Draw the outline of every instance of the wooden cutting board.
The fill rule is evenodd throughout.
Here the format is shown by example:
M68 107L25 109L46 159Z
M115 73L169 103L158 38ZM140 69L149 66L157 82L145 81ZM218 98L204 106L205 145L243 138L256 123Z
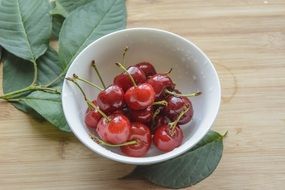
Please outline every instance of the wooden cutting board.
M222 103L219 115L214 125L214 129L222 133L228 130L229 134L225 140L225 146L223 158L216 171L209 178L189 189L199 190L226 189L232 190L249 189L284 189L285 181L285 0L237 0L233 1L219 0L211 1L191 0L127 0L128 14L128 27L152 27L164 29L178 34L191 40L204 50L213 62L221 79L222 89ZM133 167L111 161L94 154L86 148L71 134L61 132L46 123L41 123L16 109L8 103L0 102L0 189L96 189L160 189L160 188L144 181L121 181L116 179L130 172Z

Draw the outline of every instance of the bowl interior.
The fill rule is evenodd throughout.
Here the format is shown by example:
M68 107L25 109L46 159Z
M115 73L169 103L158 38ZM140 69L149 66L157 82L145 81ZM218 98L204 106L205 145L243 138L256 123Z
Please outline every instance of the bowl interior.
M95 60L106 84L112 84L114 76L122 72L114 63L122 61L122 54L123 50L126 46L130 47L126 57L126 65L130 66L142 61L149 61L154 65L158 72L167 72L170 68L174 68L170 75L180 91L186 93L198 90L203 92L201 96L190 98L192 102L194 110L194 115L192 121L188 124L182 127L184 134L184 140L181 146L168 153L163 153L152 147L147 156L142 158L134 158L122 155L119 150L101 146L92 141L88 136L84 121L84 116L87 106L82 96L77 88L72 84L64 81L62 96L64 112L68 123L75 135L87 146L94 151L104 156L117 161L133 164L147 164L154 163L166 160L176 156L184 152L196 144L207 132L210 128L217 114L220 102L220 86L216 71L210 61L203 52L190 42L174 34L164 31L152 29L129 29L110 34L92 43L79 54L70 66L66 76L70 76L74 73L88 80L100 85L100 81L91 67L91 61ZM81 82L83 88L90 99L94 99L99 91Z

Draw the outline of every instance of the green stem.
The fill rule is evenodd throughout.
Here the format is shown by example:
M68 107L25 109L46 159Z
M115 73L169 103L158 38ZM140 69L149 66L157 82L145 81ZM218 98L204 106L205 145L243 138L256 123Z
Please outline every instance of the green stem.
M137 87L136 83L133 77L132 76L127 70L121 63L116 62L115 64L127 73L132 82L135 87Z
M98 106L96 106L92 103L93 102L87 99L86 101L88 105L89 106L93 109L94 109L102 115L103 118L104 116L105 120L106 118L109 123L111 120L104 112L100 110Z
M157 101L152 104L153 105L160 105L167 106L168 104L169 103L165 100L160 100L162 101Z
M73 82L78 88L82 94L84 98L85 102L86 102L88 107L94 109L99 112L102 116L103 117L106 119L108 120L106 121L111 121L109 117L96 106L92 103L92 101L88 99L84 91L80 85L75 81L75 79L68 77L67 76L66 80Z
M104 82L98 69L94 60L92 62L92 66L94 69L101 83L104 88L105 90L106 88L106 86Z
M28 87L18 90L5 94L2 96L0 96L0 99L3 99L8 100L14 97L19 95L30 91L34 91L37 90L50 92L60 94L60 93L57 89L44 87L42 86L28 86Z
M6 100L19 94L27 92L31 90L32 86L27 86L29 87L26 87L22 89L11 92L8 93L3 95L4 96L0 96L0 99L6 99Z
M171 91L170 91L166 89L165 92L171 95L179 97L189 97L198 96L202 94L202 92L198 91L193 93L187 94L181 94Z
M35 61L34 59L32 62L33 63L34 73L33 79L32 83L28 86L22 89L18 90L5 94L2 96L0 96L0 99L6 99L6 100L10 98L10 96L14 96L25 92L29 91L33 89L37 80L38 71L36 62Z
M167 73L163 73L160 75L168 75L172 72L173 68L170 68L169 71L165 72Z
M125 67L126 66L125 61L126 54L128 50L128 46L126 46L123 53L123 66Z
M159 115L163 108L161 107L160 107L154 111L152 118L152 122L153 124L155 120L158 115Z
M79 80L88 84L91 86L95 87L96 88L101 91L105 90L104 89L93 83L85 79L81 78L75 74L73 74L73 78Z
M70 67L66 67L56 78L49 83L44 86L47 87L48 87L55 83L63 77L64 77L64 76L67 71L67 69Z
M89 133L90 138L99 144L111 147L119 147L124 146L137 144L137 141L136 140L128 141L124 143L118 144L111 144L104 141L98 137L93 135Z
M32 61L34 70L34 75L33 80L30 86L34 86L36 84L38 76L38 72L37 65L35 60Z
M57 94L61 94L62 93L57 90L58 89L52 88L50 88L42 86L33 86L35 87L31 89L34 90L38 90L45 91Z
M178 123L184 114L189 111L190 108L185 106L185 109L182 111L174 122L169 123L169 127L170 127L171 134L174 134L174 131Z

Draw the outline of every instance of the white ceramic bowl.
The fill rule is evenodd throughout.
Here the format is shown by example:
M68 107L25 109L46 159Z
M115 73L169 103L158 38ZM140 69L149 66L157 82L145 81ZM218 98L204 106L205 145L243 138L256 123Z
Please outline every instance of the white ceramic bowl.
M100 84L95 72L90 67L92 60L96 60L97 65L102 74L106 84L111 84L113 80L114 76L122 72L114 63L122 60L122 54L123 50L127 45L129 49L126 60L126 65L130 66L142 61L149 61L154 65L158 72L167 72L169 68L173 68L171 76L177 85L177 88L183 92L191 92L199 90L203 93L200 96L191 98L194 110L194 115L192 121L187 125L182 127L184 134L183 144L169 153L160 153L153 145L146 157L137 158L125 156L117 149L113 149L99 145L89 138L84 122L84 115L87 108L82 96L77 88L72 83L65 81L63 85L62 96L63 109L67 121L73 132L81 142L93 151L107 158L124 163L141 165L161 162L177 156L188 150L201 140L211 127L216 117L220 105L221 91L219 80L213 65L206 55L193 43L175 34L162 30L147 28L134 28L115 32L105 36L93 42L80 53L75 59L67 72L66 77L70 76L74 73L98 84ZM82 84L87 96L91 99L95 98L98 92L95 88Z

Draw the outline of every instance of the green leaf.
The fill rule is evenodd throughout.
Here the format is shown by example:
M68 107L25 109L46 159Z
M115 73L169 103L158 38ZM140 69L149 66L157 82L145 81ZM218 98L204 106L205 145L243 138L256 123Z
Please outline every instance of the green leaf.
M54 15L60 15L64 17L67 17L69 13L70 13L76 9L93 1L96 1L94 0L58 0L54 1L55 6L51 13Z
M30 85L33 79L34 71L33 66L30 62L17 57L10 53L7 53L6 59L4 57L3 76L3 89L4 93L15 91L26 87ZM49 48L44 55L43 55L36 61L38 70L38 77L37 84L44 85L50 83L54 79L64 70L64 66L59 62L58 56L56 51L51 48Z
M127 175L124 179L139 177L142 177L153 183L163 187L172 188L182 188L191 186L201 181L210 175L216 168L222 156L223 148L223 137L216 132L210 131L196 146L182 155L173 159L161 163L145 166L137 166L134 171Z
M0 6L0 45L8 51L19 57L33 62L47 50L49 41L49 37L51 32L51 19L49 13L50 9L50 5L48 0L2 0Z
M60 60L64 65L68 66L71 62L78 54L82 50L89 44L95 40L113 31L125 28L126 24L126 15L125 0L105 0L103 1L94 1L73 11L66 19L63 24L59 37L59 54Z
M52 28L51 39L59 40L58 39L60 30L61 30L62 25L65 18L63 16L59 15L53 15L52 13L56 6L56 2L54 1L50 1L50 2L52 9L50 13L51 13L52 17Z
M24 88L28 86L32 83L33 79L34 72L33 65L28 61L15 56L12 54L7 52L5 56L3 58L4 62L3 67L3 92L6 93L10 92Z
M53 1L51 2L52 8L53 8L51 12L52 16L52 37L55 37L53 38L58 39L61 28L64 20L71 12L80 7L95 0L79 0L81 1L75 0L56 0L58 1Z
M58 39L61 28L64 21L64 17L63 17L59 15L53 15L52 18L52 36L54 39Z
M38 120L42 121L46 120L43 117L30 107L24 103L22 102L13 102L12 105L16 107L19 110L23 112L27 113L33 117L34 118Z
M32 64L30 62L17 57L12 54L7 52L4 57L3 74L3 92L6 93L22 89L30 85L33 79L33 74L34 72ZM44 55L41 56L37 61L38 75L38 79L37 84L45 85L49 83L59 75L63 70L63 65L59 63L57 52L51 48L49 48ZM32 109L24 102L16 102L12 104L18 109L24 112L28 113L37 118L43 118ZM17 98L22 98L28 95L30 93L26 93ZM57 82L59 83L52 85L55 86L59 86L62 81Z
M56 51L50 47L49 48L43 56L42 56L37 60L38 76L37 84L45 85L48 84L54 80L64 69L65 68L63 64L61 63L60 63L58 55Z
M53 2L54 6L51 12L52 15L60 15L64 17L67 17L68 13L65 9L61 4L59 1L55 1Z
M31 108L33 109L53 125L61 130L69 132L71 130L70 129L67 124L63 113L61 101L61 96L58 94L54 94L46 92L40 91L36 91L34 92L33 92L27 96L20 99L20 102L23 102Z

